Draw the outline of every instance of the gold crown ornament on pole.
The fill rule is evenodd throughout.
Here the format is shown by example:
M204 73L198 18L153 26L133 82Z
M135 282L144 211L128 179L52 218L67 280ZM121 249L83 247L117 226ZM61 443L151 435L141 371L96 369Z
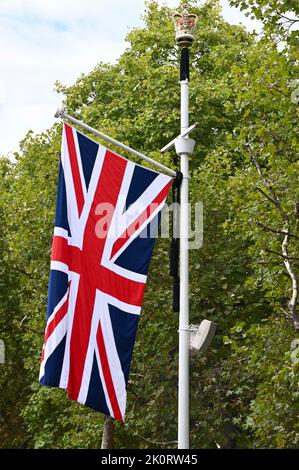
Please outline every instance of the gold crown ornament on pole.
M187 48L191 46L194 40L194 34L196 25L199 17L195 14L188 14L188 10L186 5L184 5L182 13L175 11L172 16L172 20L174 24L175 28L176 38L177 44L181 47L187 47Z

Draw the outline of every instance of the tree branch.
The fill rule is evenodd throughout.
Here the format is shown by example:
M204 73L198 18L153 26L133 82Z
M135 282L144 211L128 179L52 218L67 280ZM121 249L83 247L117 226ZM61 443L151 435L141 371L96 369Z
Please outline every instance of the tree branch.
M294 270L290 261L299 259L298 257L289 256L288 251L289 240L291 236L297 239L299 238L290 232L290 220L288 214L284 211L278 198L273 188L265 176L259 163L248 141L247 140L246 147L250 156L251 160L255 166L258 173L264 186L268 191L269 194L260 188L255 188L260 192L275 206L285 222L282 230L277 230L260 223L258 223L263 229L275 233L283 234L284 236L281 248L281 253L273 250L267 249L265 251L282 257L284 265L291 280L292 288L292 293L288 304L286 318L292 318L295 328L299 330L299 318L296 312L296 308L298 297L298 282Z
M288 232L284 230L280 230L274 229L266 225L259 222L257 222L257 226L258 224L263 230L268 231L274 233L285 235L289 235L289 237L292 237L298 240L299 240L299 236L296 235L292 233L288 233Z
M286 20L286 22L291 22L293 24L297 22L299 22L299 19L295 18L293 19L286 16L282 14L277 10L275 10L275 14L276 12L281 18Z
M26 331L34 333L40 335L44 335L44 331L31 328L32 327L28 327L24 325L23 325L19 327L22 327L20 328Z
M114 420L111 416L106 415L104 419L104 424L103 428L102 437L101 449L113 449L114 426Z
M268 200L280 211L278 212L281 212L280 207L281 206L277 205L276 201L269 196L265 191L258 187L255 187L255 189L265 196L267 199Z
M298 296L298 282L292 267L289 260L294 258L288 256L288 249L287 251L289 240L289 236L290 235L286 234L282 243L282 252L284 256L284 263L288 273L291 279L292 285L292 295L290 300L288 304L288 312L292 317L296 329L299 329L299 325L298 320L296 313L296 307Z
M270 253L275 254L279 256L285 258L283 259L294 260L299 260L299 257L288 256L287 254L281 253L277 251L266 248L265 247L264 251Z
M37 334L42 335L44 335L45 332L43 330L39 330L29 327L25 325L24 324L25 319L26 321L27 316L27 314L21 321L19 325L21 329Z
M245 146L247 149L249 153L251 160L255 166L264 186L269 190L270 196L264 191L259 188L255 188L258 190L270 201L272 202L279 212L284 220L289 223L289 218L288 216L282 208L279 199L276 194L272 186L268 181L264 175L261 167L248 141Z

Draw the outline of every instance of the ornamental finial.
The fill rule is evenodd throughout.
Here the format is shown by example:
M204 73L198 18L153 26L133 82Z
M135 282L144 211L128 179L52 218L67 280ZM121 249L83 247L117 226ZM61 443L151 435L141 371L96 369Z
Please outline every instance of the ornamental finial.
M198 20L198 16L194 14L189 14L186 4L185 6L184 4L182 13L175 11L172 17L173 22L175 27L176 37L177 44L181 47L190 47L194 40L194 35L196 24Z

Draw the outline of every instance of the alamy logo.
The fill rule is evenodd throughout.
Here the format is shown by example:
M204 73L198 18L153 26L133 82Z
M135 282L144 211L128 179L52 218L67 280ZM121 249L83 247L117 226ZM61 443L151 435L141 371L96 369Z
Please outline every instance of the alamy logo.
M0 364L4 364L5 362L5 346L4 341L0 339Z

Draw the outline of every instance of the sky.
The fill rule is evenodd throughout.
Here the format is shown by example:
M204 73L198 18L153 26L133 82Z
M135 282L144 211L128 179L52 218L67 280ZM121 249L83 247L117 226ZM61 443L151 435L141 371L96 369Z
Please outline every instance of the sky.
M30 129L38 133L48 129L55 121L54 114L63 99L54 90L54 84L57 79L65 85L71 85L81 73L88 73L100 62L115 62L126 47L125 36L131 28L142 25L141 15L144 11L144 0L0 0L0 155L6 155L19 149L19 142ZM260 23L249 19L237 9L229 7L228 0L221 0L224 18L229 22L235 24L243 23L249 30L260 30ZM159 3L172 7L177 7L178 0L159 0Z

